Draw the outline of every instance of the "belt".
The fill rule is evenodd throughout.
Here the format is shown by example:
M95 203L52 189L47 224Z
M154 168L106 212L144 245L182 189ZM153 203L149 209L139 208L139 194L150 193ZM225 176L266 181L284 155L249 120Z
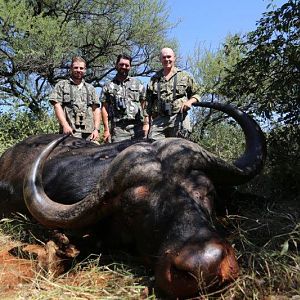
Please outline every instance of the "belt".
M158 112L160 113L154 113L152 114L152 118L154 119L158 117L164 117L168 116L166 117L171 117L178 114L178 112L172 112L171 115L168 115L163 112Z
M121 120L120 120L116 122L115 121L116 126L121 127L123 126L134 125L142 124L142 121L138 120L138 121L134 119L123 119Z

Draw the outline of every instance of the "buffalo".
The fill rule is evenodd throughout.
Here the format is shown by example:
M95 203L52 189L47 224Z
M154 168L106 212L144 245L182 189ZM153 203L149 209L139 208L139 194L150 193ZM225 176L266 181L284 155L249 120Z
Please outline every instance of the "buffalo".
M103 240L112 247L125 247L144 259L145 263L154 269L156 287L170 298L185 298L197 295L201 289L214 287L237 278L239 270L234 250L217 230L214 215L215 207L216 187L240 185L247 182L260 172L264 164L266 152L264 135L256 122L248 115L230 105L218 103L201 102L196 105L223 111L236 120L243 130L245 137L245 150L242 156L232 163L227 162L204 149L196 143L180 138L168 138L157 141L150 140L126 141L113 144L97 145L81 139L55 134L33 135L7 150L0 159L0 212L3 216L18 211L29 215L48 228L55 228L75 230L86 228L99 228L99 240Z

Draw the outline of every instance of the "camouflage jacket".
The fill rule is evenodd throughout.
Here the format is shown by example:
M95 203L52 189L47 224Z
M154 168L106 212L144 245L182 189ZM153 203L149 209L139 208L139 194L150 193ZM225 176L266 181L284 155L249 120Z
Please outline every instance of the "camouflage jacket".
M108 82L103 88L100 100L102 104L106 103L108 109L109 119L115 122L122 120L136 120L141 121L143 116L141 104L142 101L145 101L145 89L143 85L140 80L134 77L128 77L122 82L118 81L115 77L112 81Z
M91 84L87 83L83 80L81 84L79 85L74 84L72 80L68 79L69 80L62 80L57 83L54 88L50 95L49 100L52 104L56 102L60 103L65 113L66 118L70 126L77 132L88 133L92 132L94 127L92 106L93 104L100 105L97 101L95 88Z
M164 109L165 103L168 103L171 111L171 115L178 113L183 103L192 97L200 101L200 87L196 83L192 76L185 71L175 68L174 73L169 80L166 80L163 74L163 70L158 71L150 80L147 86L146 101L146 114L156 116L161 115L165 115L165 111ZM160 100L158 90L160 84ZM174 83L176 86L174 91ZM173 98L175 93L175 99Z

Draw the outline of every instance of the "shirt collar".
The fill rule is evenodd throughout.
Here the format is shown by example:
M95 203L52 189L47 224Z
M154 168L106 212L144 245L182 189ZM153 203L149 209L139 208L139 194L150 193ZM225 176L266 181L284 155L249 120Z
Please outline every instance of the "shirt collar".
M75 83L71 77L70 76L69 80L72 84L76 85L80 90L85 83L85 81L83 78L80 84L79 85Z
M118 80L116 75L113 79L113 82L117 83L121 83L122 82ZM125 80L124 79L123 84L124 82L132 80L132 78L133 77L127 76Z
M180 71L180 69L176 67L175 66L171 72L171 76L170 79L176 74ZM163 70L162 68L158 73L159 77L164 77Z

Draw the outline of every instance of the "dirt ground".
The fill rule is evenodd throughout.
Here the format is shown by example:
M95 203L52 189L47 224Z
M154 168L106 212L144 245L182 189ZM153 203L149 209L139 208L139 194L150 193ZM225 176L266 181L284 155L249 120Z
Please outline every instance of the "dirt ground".
M2 298L5 297L11 296L19 289L24 287L24 285L30 285L39 272L48 272L48 275L56 276L61 274L64 271L62 263L55 254L55 244L51 243L46 245L45 247L40 245L32 245L20 244L16 242L9 242L3 246L0 252L0 294Z
M20 258L10 253L9 251L20 245L12 244L14 243L10 243L4 247L0 253L0 294L2 298L12 296L18 288L22 285L30 283L30 280L35 277L36 271L36 264L33 260Z
M14 299L22 291L34 288L34 286L36 279L39 275L48 279L53 279L64 273L66 270L66 264L67 260L65 255L58 256L59 250L53 241L48 242L46 245L32 245L9 241L6 245L1 247L0 256L0 299ZM60 279L60 283L69 285L78 286L82 283L81 277L84 276L84 272L70 273L66 278ZM96 280L99 287L104 286L108 279L102 276ZM70 255L69 260L78 253L74 252Z
M0 300L30 299L100 299L105 299L105 293L115 299L114 292L118 293L117 289L119 284L121 289L122 299L125 299L128 293L132 299L146 299L149 295L147 287L137 289L133 286L135 285L131 276L126 276L110 270L106 271L93 271L90 267L86 269L70 268L71 263L79 252L71 244L63 249L56 244L51 240L44 245L30 244L23 244L20 242L8 240L6 243L0 245ZM60 296L60 291L63 291L64 295ZM131 286L127 289L122 286ZM117 288L114 286L117 282Z

